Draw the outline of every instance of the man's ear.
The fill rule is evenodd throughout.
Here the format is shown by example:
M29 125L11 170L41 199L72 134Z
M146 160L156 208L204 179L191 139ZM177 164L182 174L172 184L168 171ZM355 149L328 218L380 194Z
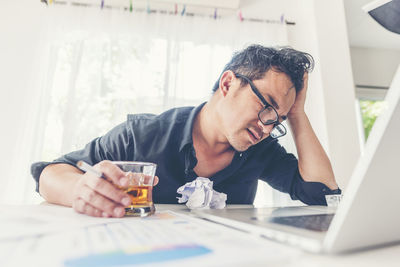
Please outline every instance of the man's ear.
M234 73L232 71L228 70L229 71L226 71L221 75L219 83L219 89L224 97L225 96L226 96L230 88L235 77Z

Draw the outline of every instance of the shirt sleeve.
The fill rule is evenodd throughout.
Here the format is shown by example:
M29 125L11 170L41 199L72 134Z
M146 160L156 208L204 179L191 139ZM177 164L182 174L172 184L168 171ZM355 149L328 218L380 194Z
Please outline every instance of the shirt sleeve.
M327 205L325 195L336 194L341 194L341 189L332 190L324 184L319 182L308 182L304 181L299 172L297 158L292 154L287 152L277 141L272 153L274 159L272 161L266 168L263 173L261 179L269 184L273 188L285 193L289 194L292 200L299 200L308 205Z
M36 182L36 191L39 192L39 178L44 168L51 164L57 164L61 163L68 164L75 166L78 161L82 160L92 165L94 165L103 160L120 161L128 160L132 156L134 144L134 140L132 137L132 133L127 126L127 123L122 123L114 128L103 136L95 139L89 143L82 149L66 154L59 158L58 158L51 162L36 162L31 165L31 173Z

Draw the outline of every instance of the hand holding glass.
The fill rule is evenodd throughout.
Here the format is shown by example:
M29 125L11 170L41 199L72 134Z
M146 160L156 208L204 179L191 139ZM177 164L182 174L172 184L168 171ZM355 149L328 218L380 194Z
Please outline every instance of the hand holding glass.
M124 193L128 194L131 200L131 204L125 208L125 216L139 216L141 217L150 215L154 213L155 209L152 198L152 190L154 183L156 168L157 164L146 162L124 161L115 161L111 163L117 166L126 173L126 178L129 180L125 186L118 185L114 183L114 186L124 191ZM91 172L100 178L107 179L102 173L97 171L91 166L83 161L78 161L77 167L86 172Z
M116 161L111 162L117 166L126 173L126 178L128 178L129 183L125 186L115 185L129 195L132 203L129 207L125 208L126 216L139 216L141 217L150 215L154 213L155 209L154 204L152 198L152 192L155 174L157 165L153 163L145 162L123 161Z

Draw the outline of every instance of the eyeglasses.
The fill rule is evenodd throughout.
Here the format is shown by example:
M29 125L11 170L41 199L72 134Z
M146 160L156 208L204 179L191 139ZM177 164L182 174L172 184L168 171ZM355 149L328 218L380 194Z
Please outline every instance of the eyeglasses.
M284 136L287 132L286 128L279 122L279 117L278 113L274 107L270 104L268 103L254 84L248 77L240 74L235 74L236 77L243 79L249 84L252 90L261 101L264 105L264 108L258 113L258 117L261 122L265 125L269 125L273 124L274 126L270 133L270 136L275 139Z

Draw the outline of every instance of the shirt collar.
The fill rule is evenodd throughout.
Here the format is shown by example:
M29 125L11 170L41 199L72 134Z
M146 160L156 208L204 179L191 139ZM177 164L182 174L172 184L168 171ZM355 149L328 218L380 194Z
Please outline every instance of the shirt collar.
M187 144L193 144L192 133L194 121L196 117L199 112L203 107L206 103L206 101L198 106L192 109L192 111L190 112L185 124L183 128L183 132L182 139L180 144L179 151L181 152L183 149Z

